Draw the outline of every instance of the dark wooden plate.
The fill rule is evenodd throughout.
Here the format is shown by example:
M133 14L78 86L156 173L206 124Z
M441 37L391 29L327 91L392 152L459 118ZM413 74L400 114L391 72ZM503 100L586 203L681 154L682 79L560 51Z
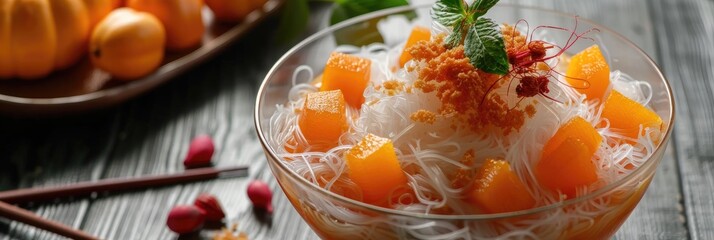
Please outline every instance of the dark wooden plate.
M74 66L68 69L55 72L43 79L33 80L0 80L0 110L3 114L19 116L37 116L62 115L106 107L125 101L154 88L206 60L245 34L268 16L277 11L284 0L269 0L262 8L252 12L241 22L234 24L217 23L212 13L206 6L203 10L203 16L206 27L202 44L194 49L178 53L167 53L161 66L153 73L145 77L127 82L115 80L107 73L93 67L86 57Z

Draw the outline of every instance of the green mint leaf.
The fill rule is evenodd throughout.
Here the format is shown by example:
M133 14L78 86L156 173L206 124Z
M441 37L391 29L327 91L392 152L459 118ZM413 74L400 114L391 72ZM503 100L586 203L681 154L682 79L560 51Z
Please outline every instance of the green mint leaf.
M459 21L453 28L453 30L451 34L446 37L445 41L446 47L451 48L458 46L461 42L463 38L463 31L464 21Z
M470 27L468 32L464 41L465 54L470 60L471 64L486 72L503 75L507 73L509 69L509 65L501 32L498 25L490 19L481 17L477 19L476 23Z
M439 23L443 25L448 27L452 27L456 24L462 21L468 15L466 11L467 7L463 0L439 0L432 6L432 18Z
M395 7L408 5L409 4L407 0L337 0L335 5L333 9L332 15L330 20L331 24L335 24L348 19L354 17L371 12L384 9ZM290 1L295 1L293 0L287 0Z
M499 0L476 0L469 8L469 12L472 14L474 19L484 15L487 11L495 5Z
M281 16L277 31L278 33L278 40L282 43L288 43L290 42L303 33L307 26L309 17L309 10L307 0L287 0L281 11Z

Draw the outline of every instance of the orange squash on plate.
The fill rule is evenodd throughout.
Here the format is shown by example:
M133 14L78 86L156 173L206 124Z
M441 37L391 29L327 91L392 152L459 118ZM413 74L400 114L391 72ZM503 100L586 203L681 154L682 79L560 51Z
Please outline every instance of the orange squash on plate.
M169 50L180 51L195 47L201 43L205 29L202 20L202 8L203 4L202 0L128 0L127 6L136 10L150 13L158 18L162 23L166 31L167 40L166 45Z
M66 68L74 64L84 55L90 31L90 21L86 6L81 0L1 0L0 5L0 78L11 78L16 77L24 79L34 79L44 77L53 71Z
M90 58L94 66L108 72L117 79L134 79L148 74L155 70L161 63L164 55L165 39L165 30L159 20L151 14L139 12L128 8L120 8L112 12L97 25L92 34L90 45Z
M92 29L100 21L110 13L113 9L117 8L121 4L120 0L83 0L84 3L88 11L90 26Z

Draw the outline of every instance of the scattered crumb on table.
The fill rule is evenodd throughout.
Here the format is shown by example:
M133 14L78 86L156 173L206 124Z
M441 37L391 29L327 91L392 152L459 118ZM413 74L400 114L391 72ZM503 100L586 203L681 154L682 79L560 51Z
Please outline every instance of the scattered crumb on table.
M232 224L230 228L222 228L221 232L217 233L213 238L213 240L248 240L247 234L244 232L238 232L236 236L237 224Z

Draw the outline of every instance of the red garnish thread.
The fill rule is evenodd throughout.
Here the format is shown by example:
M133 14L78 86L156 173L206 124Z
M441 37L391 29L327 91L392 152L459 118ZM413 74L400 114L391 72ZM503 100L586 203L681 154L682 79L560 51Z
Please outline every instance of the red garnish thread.
M516 92L519 97L532 97L539 94L544 94L549 92L548 85L548 78L544 76L523 76L520 81L516 88Z
M540 95L553 101L560 102L546 94L550 92L548 86L550 79L554 79L559 83L572 88L577 88L561 81L557 79L556 74L568 78L586 82L584 89L590 86L586 80L566 76L550 67L544 62L552 59L556 59L581 39L595 40L585 35L595 31L600 31L596 28L592 28L577 34L578 22L578 18L576 15L574 29L570 30L566 28L554 26L538 26L531 31L528 22L523 19L519 20L514 27L507 26L503 28L504 41L509 36L511 41L505 41L507 56L512 69L500 78L489 87L488 94L484 96L481 102L483 102L500 80L510 76L509 89L513 80L519 80L515 90L518 97L522 99L529 97ZM541 40L533 40L533 34L540 29L552 29L570 32L570 36L563 46ZM525 23L528 35L527 39L516 30L519 23ZM553 48L559 49L556 53L548 56L546 51Z

